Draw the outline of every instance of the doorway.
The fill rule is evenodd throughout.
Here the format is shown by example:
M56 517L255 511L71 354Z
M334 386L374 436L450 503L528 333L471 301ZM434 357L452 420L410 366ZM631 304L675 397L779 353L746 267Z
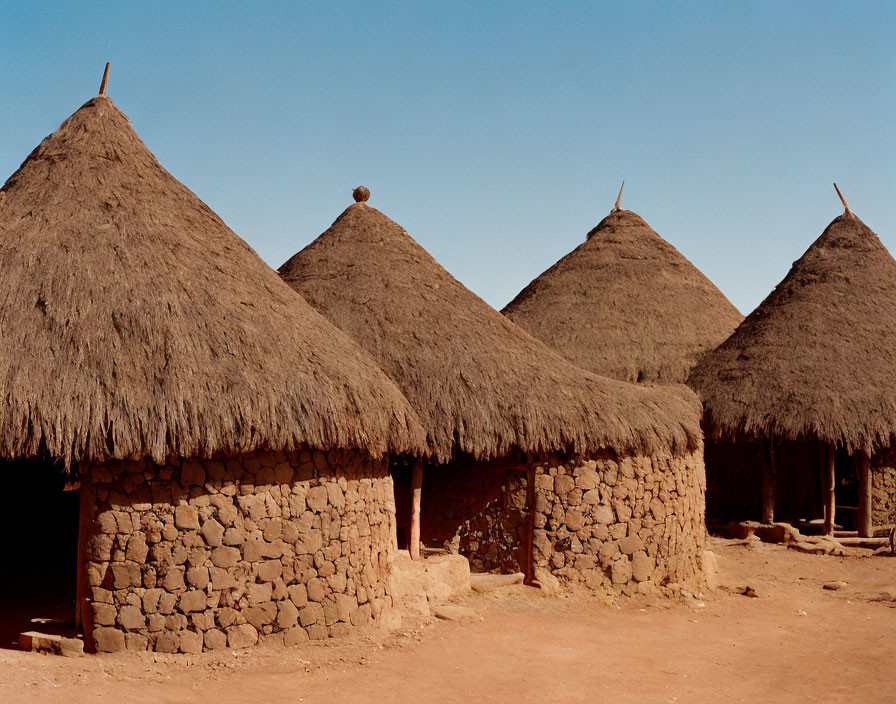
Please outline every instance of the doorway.
M0 470L4 478L4 505L0 515L0 546L3 552L3 568L0 572L0 648L17 648L18 634L31 630L74 637L75 633L75 611L80 491L57 463L28 460L0 461Z
M417 460L412 458L402 458L394 458L390 466L390 472L393 482L397 529L396 533L397 541L397 549L402 550L408 550L410 543L410 534L412 503L412 480L413 468Z
M837 449L835 455L835 515L836 525L843 530L851 531L858 529L858 517L859 489L856 462L856 458L843 449Z

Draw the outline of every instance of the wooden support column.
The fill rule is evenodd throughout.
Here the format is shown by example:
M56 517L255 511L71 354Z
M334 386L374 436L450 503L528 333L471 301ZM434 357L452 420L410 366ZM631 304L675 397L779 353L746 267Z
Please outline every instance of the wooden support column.
M93 524L95 500L95 493L90 479L88 470L81 470L81 476L79 494L79 517L77 551L75 617L75 631L83 633L86 652L94 652L93 635L93 610L91 604L91 596L87 581L87 544Z
M423 470L422 461L418 461L414 466L412 472L412 481L411 485L412 491L411 520L409 544L410 557L415 560L420 559L420 519L422 487L422 476Z
M860 537L872 537L873 533L872 518L872 482L870 457L865 451L859 451L855 455L859 484L858 519L858 531Z
M825 465L822 478L822 483L824 498L824 533L827 535L832 535L834 531L835 519L836 497L835 458L835 447L828 444Z
M536 508L535 489L536 469L533 465L526 469L527 485L527 508L526 531L526 560L524 584L529 585L533 584L534 580L534 544L535 512Z
M763 508L762 521L765 525L774 523L774 516L776 497L776 473L774 439L773 435L769 437L768 450L768 461L765 466L763 480Z

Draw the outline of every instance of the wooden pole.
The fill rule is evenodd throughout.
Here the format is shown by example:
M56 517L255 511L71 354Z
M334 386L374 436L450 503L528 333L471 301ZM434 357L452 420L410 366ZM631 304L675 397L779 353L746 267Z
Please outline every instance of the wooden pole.
M827 445L827 451L826 462L823 477L824 503L825 512L824 515L824 533L827 535L832 535L834 531L835 520L836 498L835 459L835 448L831 445Z
M420 559L420 520L422 485L422 461L418 461L414 466L412 472L412 493L411 520L409 546L410 557L415 560Z
M763 508L762 521L765 525L774 523L774 517L776 498L776 472L774 442L774 435L769 437L768 452L768 461L764 469L763 484Z
M84 634L85 651L94 653L93 636L93 613L87 579L87 544L93 523L94 503L94 491L88 470L82 470L79 494L79 521L78 530L75 617L75 626L76 634L79 630Z
M857 466L859 482L858 527L859 537L872 537L873 533L872 518L872 482L870 456L863 450L855 454Z
M524 584L531 585L534 581L534 544L535 512L536 508L535 489L536 468L531 466L526 469L527 485L526 493L527 495L527 510L526 529L527 537L525 575Z
M389 459L389 473L392 484L392 500L393 500L390 536L393 551L398 551L398 524L396 506L397 508L397 494L395 490L395 478L393 473L394 463Z
M617 211L621 209L621 199L623 188L624 188L625 180L623 180L619 192L618 196L615 203L614 210Z
M850 213L852 212L849 206L836 183L833 184L838 195L845 208L845 212Z
M104 71L99 91L99 95L105 95L109 72L110 62L107 62Z

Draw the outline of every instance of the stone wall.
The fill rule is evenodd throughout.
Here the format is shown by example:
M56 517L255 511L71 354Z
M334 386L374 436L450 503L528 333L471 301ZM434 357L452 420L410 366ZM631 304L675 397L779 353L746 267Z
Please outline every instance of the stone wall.
M705 548L704 498L705 478L702 450L679 456L631 457L619 458L608 454L591 458L553 459L535 464L535 503L534 564L568 581L630 593L651 592L671 584L698 587L701 580L701 556ZM453 544L471 560L472 567L484 570L523 571L526 509L526 475L482 463L478 467L485 477L477 483L467 476L477 470L476 465L456 473L452 467L434 487L424 472L423 512L449 513L457 532L453 541L440 534L439 541ZM502 492L492 495L490 489L498 477L502 478Z
M890 451L874 456L872 463L872 525L877 526L893 525L896 521L896 452Z
M702 579L702 554L705 549L706 532L704 518L705 479L702 450L675 457L667 456L553 460L539 466L536 474L535 563L564 579L593 587L604 586L629 594L636 592L655 593L660 586L677 585L698 588Z
M288 453L261 452L229 459L172 461L163 467L147 461L110 462L91 466L86 473L93 511L92 527L86 545L87 619L97 651L144 650L193 653L227 647L245 647L270 637L289 643L341 635L389 618L393 603L385 589L393 553L394 497L386 463L349 451L305 451Z

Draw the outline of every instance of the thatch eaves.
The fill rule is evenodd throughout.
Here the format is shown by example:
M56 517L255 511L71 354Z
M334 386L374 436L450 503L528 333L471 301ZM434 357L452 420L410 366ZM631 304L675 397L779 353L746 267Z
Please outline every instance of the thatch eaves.
M690 448L699 443L699 407L693 394L682 386L674 393L643 388L599 377L578 369L494 310L450 275L396 223L362 201L345 210L325 233L279 268L281 276L323 314L367 349L400 387L425 424L431 454L439 461L447 461L458 451L484 459L503 455L515 448L527 452L585 452L606 448L624 452ZM367 194L357 190L356 199L364 201Z
M635 212L616 209L587 234L587 240L532 281L501 312L580 367L599 374L631 382L683 383L699 358L724 340L743 318L719 289L674 247L662 238Z
M359 448L374 454L422 449L422 429L405 398L365 352L311 308L199 199L160 165L109 98L102 95L87 102L39 145L0 190L0 456L8 458L43 455L70 462L124 458L233 454L258 448L287 449L300 446Z
M896 262L877 237L860 219L848 210L831 223L769 295L716 350L705 357L687 381L704 401L708 426L723 435L774 436L787 439L817 439L853 450L871 451L893 444L896 422Z

